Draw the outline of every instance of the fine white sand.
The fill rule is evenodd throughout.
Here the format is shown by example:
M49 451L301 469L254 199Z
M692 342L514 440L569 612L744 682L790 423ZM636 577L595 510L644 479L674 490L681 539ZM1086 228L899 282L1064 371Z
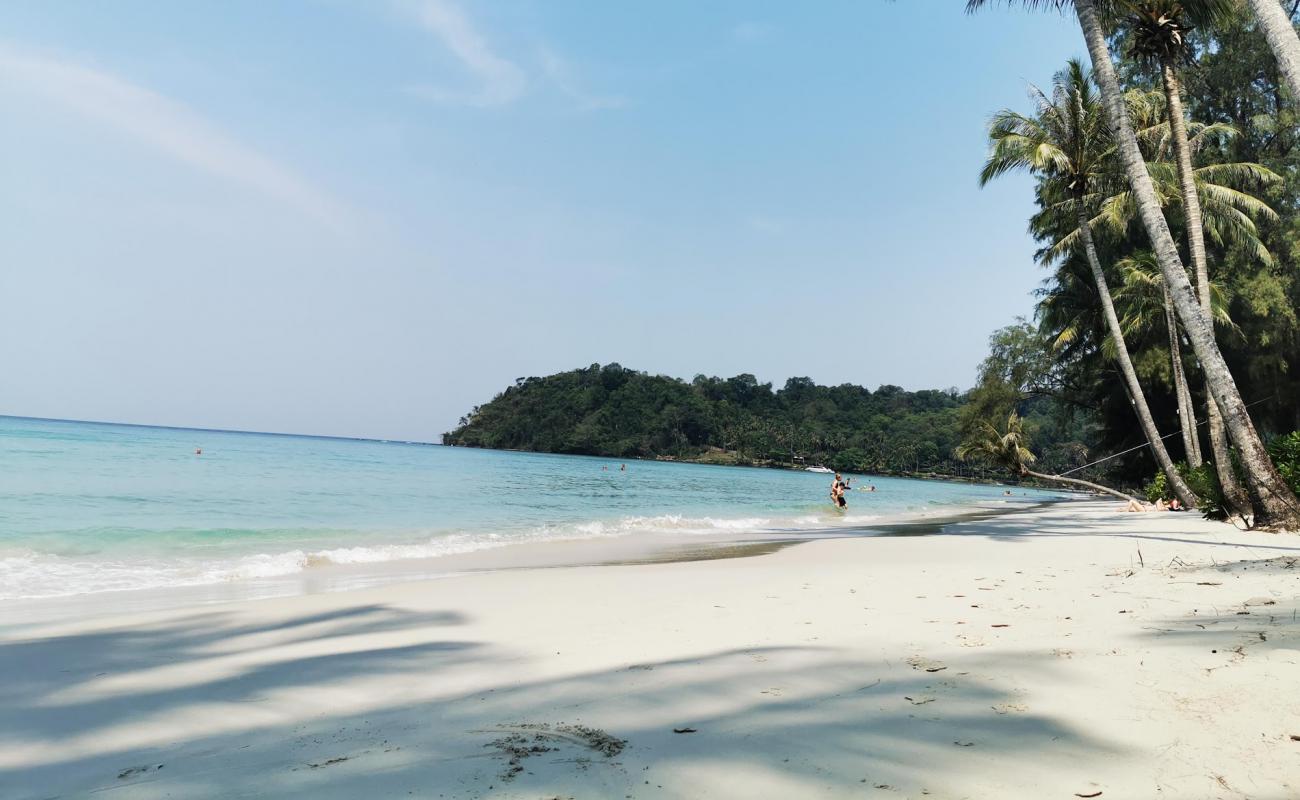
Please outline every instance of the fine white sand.
M0 798L80 797L543 798L1076 798L1287 798L1300 790L1300 538L1239 531L1185 514L1119 514L1114 503L1067 503L1050 508L957 525L933 536L820 540L759 557L682 563L506 570L360 590L107 616L92 597L80 619L33 623L6 616L0 639Z

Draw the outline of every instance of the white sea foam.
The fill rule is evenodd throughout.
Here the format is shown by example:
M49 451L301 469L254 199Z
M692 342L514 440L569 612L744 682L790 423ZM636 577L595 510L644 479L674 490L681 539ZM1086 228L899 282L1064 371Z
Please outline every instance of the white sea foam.
M310 550L301 549L204 559L190 555L171 558L93 559L29 551L13 552L0 556L0 600L55 597L112 591L192 586L285 577L316 567L335 565L358 565L418 559L430 559L491 549L518 543L590 539L643 534L667 533L693 535L753 532L778 528L826 526L827 519L811 515L787 520L753 517L736 519L674 515L658 515L541 526L525 531L440 534L419 542L381 543Z
M860 526L880 518L876 515L807 514L786 518L752 517L737 518L695 517L668 514L539 526L531 529L502 532L447 532L414 542L392 542L317 549L294 549L278 552L203 558L191 553L168 558L98 558L72 557L29 551L0 552L0 600L58 597L112 591L194 586L280 578L315 568L337 565L362 565L459 555L521 543L591 539L636 535L734 535L748 533L830 530ZM912 516L923 516L927 508L914 509Z

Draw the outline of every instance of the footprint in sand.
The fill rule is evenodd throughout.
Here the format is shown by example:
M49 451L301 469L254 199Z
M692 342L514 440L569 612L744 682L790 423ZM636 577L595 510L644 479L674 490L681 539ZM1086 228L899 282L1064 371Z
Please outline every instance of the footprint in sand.
M1027 711L1027 706L1019 703L1002 703L991 707L998 715L1005 715L1013 713L1018 713Z

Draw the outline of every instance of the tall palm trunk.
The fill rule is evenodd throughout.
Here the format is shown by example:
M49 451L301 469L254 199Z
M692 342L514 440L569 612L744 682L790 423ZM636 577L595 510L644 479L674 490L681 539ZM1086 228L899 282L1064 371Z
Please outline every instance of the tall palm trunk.
M1183 112L1180 81L1174 66L1167 57L1161 65L1166 104L1188 230L1188 245L1196 280L1196 288L1200 306L1205 315L1212 318L1211 291L1199 197L1195 185L1190 147ZM1230 517L1248 527L1253 520L1254 512L1249 496L1237 478L1229 449L1227 433L1220 410L1211 393L1207 392L1207 419L1215 468Z
M1180 259L1138 145L1119 85L1094 0L1074 0L1076 13L1083 31L1110 125L1141 217L1174 300L1175 308L1204 371L1208 389L1217 401L1242 462L1247 486L1256 501L1257 521L1263 525L1300 529L1300 503L1274 467L1248 414L1234 380L1217 346L1209 317L1203 313Z
M1021 470L1022 476L1028 476L1045 481L1057 482L1084 487L1097 492L1105 493L1126 501L1135 501L1135 498L1104 486L1085 480L1041 473L1030 470L1022 465Z
M1116 358L1128 389L1143 432L1147 439L1153 454L1175 496L1188 508L1193 508L1199 503L1199 499L1176 470L1156 426L1129 355L1107 282L1099 260L1091 232L1087 213L1082 201L1076 199L1080 235L1097 290L1109 333L1116 349Z
M1186 459L1189 465L1194 468L1199 468L1203 462L1197 431L1193 404L1182 359L1176 316L1172 306L1172 301L1167 287L1163 287L1164 291L1166 324L1168 335L1173 380L1180 418L1180 426Z
M1291 90L1293 102L1300 103L1300 39L1288 15L1279 4L1279 0L1248 0L1261 29L1276 57L1280 71Z

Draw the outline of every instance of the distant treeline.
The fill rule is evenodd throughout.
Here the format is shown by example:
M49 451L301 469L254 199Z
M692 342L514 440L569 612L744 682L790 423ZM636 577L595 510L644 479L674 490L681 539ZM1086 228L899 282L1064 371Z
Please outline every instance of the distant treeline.
M968 397L957 389L909 391L888 384L873 391L858 385L820 386L807 377L790 378L779 390L747 373L729 378L697 376L691 382L632 370L615 363L588 367L539 378L521 378L487 404L475 408L442 440L450 445L620 457L661 457L759 465L826 465L849 472L970 474L972 468L955 460L954 451L961 439L960 415ZM1041 442L1047 451L1067 450L1073 427L1049 421L1045 406L1038 415Z

